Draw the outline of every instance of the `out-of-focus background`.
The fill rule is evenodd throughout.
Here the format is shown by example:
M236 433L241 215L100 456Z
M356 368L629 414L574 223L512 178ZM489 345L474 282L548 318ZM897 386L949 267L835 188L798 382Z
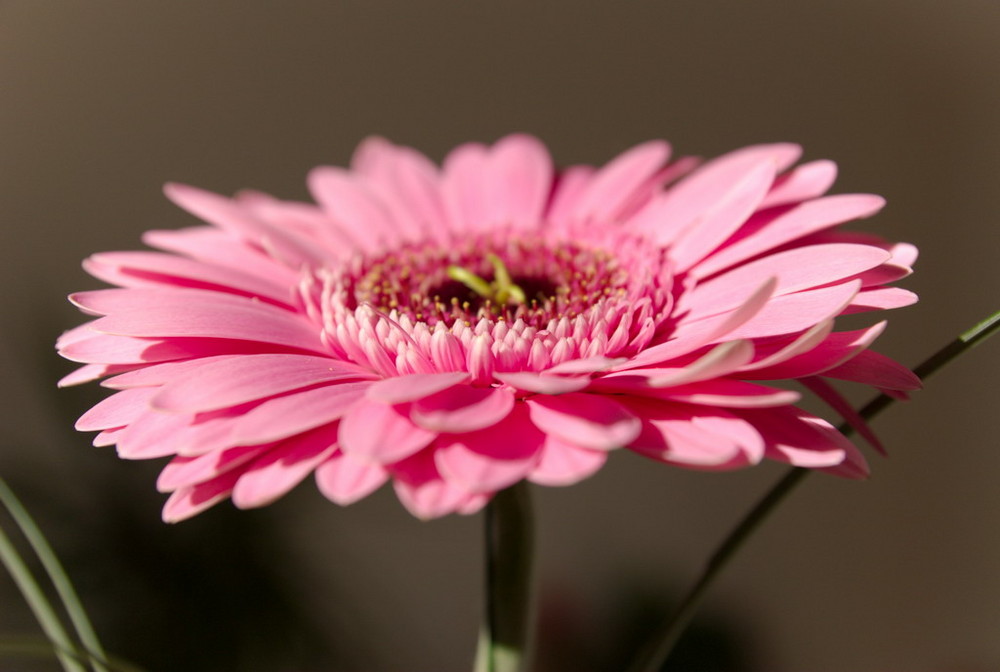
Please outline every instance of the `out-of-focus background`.
M344 164L358 140L375 132L438 157L456 143L524 130L543 137L560 163L600 163L639 141L665 136L680 153L710 156L753 142L788 140L803 143L807 159L832 158L842 166L836 192L880 192L891 205L866 227L922 248L919 272L905 283L922 302L895 315L878 348L911 366L1000 304L1000 3L988 0L819 0L593 2L338 0L139 2L132 0L0 0L0 437L0 474L19 492L63 557L109 649L153 671L459 671L469 669L480 610L480 519L455 517L423 524L406 514L388 489L345 510L325 501L310 482L266 510L236 513L228 503L175 527L160 523L155 464L123 462L72 430L73 420L102 395L97 386L59 391L53 386L72 366L53 355L53 339L82 319L64 300L67 292L100 286L80 270L79 260L95 251L138 248L142 231L193 223L161 197L160 184L174 179L227 193L249 186L289 198L305 198L304 175L316 163ZM1000 341L951 366L909 405L893 407L875 424L893 456L874 460L874 477L863 483L812 476L750 544L714 591L673 669L695 672L974 672L1000 669L1000 444ZM594 478L571 488L537 490L542 637L538 671L612 671L687 583L725 531L783 471L771 465L724 475L684 472L622 453ZM40 632L6 574L0 576L0 643ZM0 658L2 670L53 670L55 664Z

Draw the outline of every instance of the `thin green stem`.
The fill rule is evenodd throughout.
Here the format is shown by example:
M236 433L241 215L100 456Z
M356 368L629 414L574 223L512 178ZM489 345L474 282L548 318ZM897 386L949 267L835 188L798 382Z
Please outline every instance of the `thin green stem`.
M533 541L533 524L528 485L522 482L496 494L487 506L484 522L485 542L485 569L486 595L483 625L476 657L475 672L518 672L524 665L531 604L531 572Z
M106 666L107 656L69 578L52 548L30 515L6 483L0 477L0 502L5 506L38 558L62 602L68 616L87 655L90 665L94 672L110 672Z
M75 646L63 626L49 601L5 532L0 527L0 560L5 566L53 647L56 656L65 672L86 672L86 668L79 662Z
M55 656L56 650L50 641L41 637L30 637L0 636L0 660L31 659L50 659ZM109 672L144 672L142 668L109 654L107 662ZM74 658L82 662L82 658L76 652L66 652Z
M711 585L747 540L777 507L812 471L801 468L791 468L758 502L742 520L738 523L710 557L698 579L686 595L678 607L637 656L629 672L658 672L687 626ZM916 367L914 371L923 381L959 356L1000 331L1000 310L964 333ZM893 398L883 393L864 406L858 413L864 419L869 421L894 402ZM845 435L850 436L854 429L844 424L838 429Z

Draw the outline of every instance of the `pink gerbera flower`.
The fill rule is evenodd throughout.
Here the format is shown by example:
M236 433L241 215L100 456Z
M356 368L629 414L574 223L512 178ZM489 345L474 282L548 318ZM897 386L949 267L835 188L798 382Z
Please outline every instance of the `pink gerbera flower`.
M79 430L100 430L94 445L116 445L121 458L169 458L157 486L171 494L162 513L167 521L181 521L228 497L240 508L267 505L314 472L320 491L336 503L351 503L390 480L404 506L421 518L477 511L496 492L523 479L545 485L570 485L596 472L612 450L625 449L680 467L715 470L743 467L767 458L856 478L868 472L859 451L829 423L796 407L798 392L761 385L760 380L800 379L842 411L847 407L826 379L857 381L899 394L920 384L908 370L867 348L885 326L833 332L835 317L914 303L913 293L886 285L908 274L916 249L836 227L879 211L884 201L873 195L823 196L835 177L835 164L821 160L789 169L801 154L794 144L769 144L741 149L700 166L688 157L669 164L669 145L656 141L637 146L601 168L578 166L556 171L542 143L519 134L492 145L467 144L449 153L440 169L416 151L375 138L361 144L349 170L322 166L308 176L316 206L247 192L230 199L178 184L166 187L168 198L209 225L147 233L144 241L162 252L102 252L84 262L91 275L120 287L74 294L71 301L96 318L59 338L60 354L86 365L62 381L66 386L111 375L102 385L117 391L78 420Z

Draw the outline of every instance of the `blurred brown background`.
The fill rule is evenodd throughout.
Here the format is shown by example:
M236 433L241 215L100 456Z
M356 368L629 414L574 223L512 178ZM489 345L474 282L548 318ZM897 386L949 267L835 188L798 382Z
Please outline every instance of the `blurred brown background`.
M645 138L667 137L679 152L711 156L753 142L787 140L804 143L807 159L830 157L842 166L836 192L869 191L886 195L891 206L868 225L889 238L912 241L923 249L919 272L905 284L921 294L921 303L896 314L878 349L912 365L1000 304L1000 3L995 0L799 0L614 2L307 0L284 1L0 0L0 365L2 369L0 472L18 491L58 546L109 648L153 670L381 671L440 672L469 669L479 613L479 517L418 523L385 491L346 510L326 502L309 482L269 509L242 513L226 504L176 528L160 524L155 464L125 463L71 430L74 418L101 395L97 388L56 391L54 382L72 367L53 355L53 338L82 319L63 299L69 291L99 286L79 269L79 261L93 251L137 248L142 230L190 224L158 191L167 179L226 192L250 186L290 198L305 197L304 175L316 163L344 164L359 139L376 132L439 157L458 142L524 130L543 137L560 163L601 162ZM862 484L814 475L756 537L712 594L680 670L786 672L949 672L1000 669L1000 465L999 342L992 342L942 373L911 404L893 408L876 422L893 458L874 461L874 478ZM617 670L619 657L681 590L725 531L783 470L770 466L724 476L684 472L622 454L595 478L575 487L537 491L543 631L540 671ZM38 634L28 611L5 574L0 577L0 636ZM0 660L2 670L51 670L55 665Z

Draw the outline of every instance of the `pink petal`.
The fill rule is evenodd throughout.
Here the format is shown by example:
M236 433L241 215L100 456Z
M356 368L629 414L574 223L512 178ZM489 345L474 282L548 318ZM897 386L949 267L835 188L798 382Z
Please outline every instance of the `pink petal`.
M149 402L157 390L148 388L137 388L116 393L104 399L82 415L76 423L75 428L79 431L89 431L111 429L123 427L136 420L150 409Z
M755 288L772 276L779 280L773 296L779 296L842 281L879 266L889 259L889 253L879 248L863 245L831 244L796 248L764 257L756 261L745 264L700 284L684 297L680 308L689 307L690 311L685 319L691 321L728 311L743 304Z
M165 411L194 413L220 409L316 385L369 378L373 376L354 365L323 357L288 354L259 354L218 360L199 368L196 376L182 377L166 384L152 401L153 407Z
M581 448L552 436L547 436L538 456L538 461L528 474L529 480L540 485L549 486L565 486L574 484L596 473L606 463L608 452Z
M230 199L191 186L172 183L164 186L164 193L174 203L192 214L225 230L261 245L273 256L292 268L299 268L304 264L316 267L322 266L323 260L311 251L308 241L300 240L290 231L281 231L258 220Z
M793 390L781 390L736 380L720 379L665 389L658 393L656 397L682 403L711 407L734 408L756 408L787 405L797 402L801 395Z
M870 385L881 389L909 391L921 389L922 385L920 379L907 368L886 356L871 350L863 350L853 358L835 367L823 371L822 375L826 377L852 381Z
M754 349L752 343L744 340L727 342L715 347L697 360L681 369L662 375L651 376L648 382L651 387L669 387L719 377L732 372L749 362L753 356Z
M312 195L335 222L352 238L359 241L367 251L376 251L382 249L393 237L396 227L386 207L371 190L366 187L363 182L344 169L333 167L320 167L312 170L308 177L309 188Z
M576 392L587 388L591 382L590 376L567 376L538 374L530 372L509 372L507 373L495 373L493 377L507 384L519 391L550 395L564 394L570 392Z
M275 447L257 459L245 469L236 484L231 495L234 505L242 509L264 506L280 498L301 482L322 462L336 450L336 428L323 427L307 434L295 437Z
M161 492L170 492L195 485L215 478L224 473L240 467L269 450L271 445L264 446L237 447L221 451L215 451L195 456L179 456L174 458L161 470L156 487Z
M343 453L337 453L318 466L315 475L318 488L322 494L335 503L346 506L367 496L380 487L388 478L388 474L382 465L363 462Z
M586 192L595 171L591 166L571 166L563 170L557 175L546 219L549 224L561 228L573 222L573 212L582 195Z
M850 302L857 292L860 281L853 281L820 289L800 292L771 299L763 309L742 325L726 335L726 339L751 339L799 332L839 315ZM711 322L725 317L724 315L706 319L701 322Z
M118 374L130 370L133 366L127 365L87 364L66 375L58 381L57 386L61 388L73 386L93 381L103 377Z
M463 372L449 372L437 374L415 374L388 378L373 384L369 389L367 395L369 399L387 404L403 403L426 397L468 381L469 375Z
M194 339L181 339L163 340L126 337L95 333L90 338L73 342L59 348L59 355L72 361L100 364L108 364L131 365L185 359L202 352L201 344L192 342Z
M862 457L855 447L828 422L794 407L782 407L769 409L740 411L742 415L754 425L767 442L767 457L797 466L808 468L831 467L848 463L857 467L844 475L867 476L867 468Z
M761 312L771 299L777 280L771 277L761 285L740 307L726 315L687 324L681 323L668 341L645 349L630 360L612 368L616 371L659 364L698 350L708 344L716 342L752 319Z
M242 415L236 422L233 429L234 440L239 444L253 445L282 439L339 420L357 403L370 383L341 383L294 393L265 401Z
M405 405L395 406L368 399L361 399L340 422L339 443L344 453L363 461L387 464L406 458L426 447L438 434L417 426L409 418L409 408Z
M239 475L239 471L229 471L210 481L177 490L168 499L163 508L162 515L164 522L175 523L189 518L207 509L228 497Z
M816 376L803 378L801 381L804 385L825 402L835 411L861 436L882 455L886 455L886 450L867 422L835 388L823 379Z
M518 404L516 409L500 423L485 430L466 433L456 436L443 436L438 439L434 453L435 463L439 471L448 481L457 483L471 492L491 492L503 489L521 480L531 471L537 461L539 452L546 436L533 425L523 404Z
M491 223L487 206L487 186L486 175L488 156L487 147L477 143L467 143L452 150L445 158L442 169L441 190L443 202L452 233L481 230Z
M532 421L541 430L580 447L602 450L609 450L626 445L632 441L641 429L640 421L622 405L611 398L583 393L569 393L557 397L537 396L526 400Z
M587 220L600 223L614 222L622 211L635 197L637 191L649 181L668 159L671 147L663 141L652 141L636 146L620 155L602 168L590 179L583 192L577 197L573 210L573 217L579 221Z
M766 158L746 166L728 162L707 165L676 186L669 194L675 198L690 201L685 204L689 209L696 202L702 207L691 213L691 220L683 221L683 227L669 241L658 239L670 244L668 252L678 271L686 271L718 247L749 218L758 207L774 180L775 168L773 161Z
M208 289L251 296L258 296L279 304L288 305L291 298L290 285L274 281L268 276L260 276L203 262L161 253L141 252L114 252L95 254L84 261L84 268L92 275L107 282L123 286L157 286L190 287Z
M462 487L444 480L435 466L432 451L423 451L393 466L394 481L393 485L398 497L405 507L416 517L426 520L456 512L472 513L488 501L490 495L483 493L472 493Z
M143 242L155 248L184 255L193 259L234 270L259 278L267 278L270 282L280 286L293 287L299 278L298 267L290 268L270 257L263 251L249 244L238 236L209 226L197 226L175 230L157 230L147 231L142 237Z
M122 301L121 310L95 321L91 327L96 331L115 335L150 338L184 337L218 338L260 342L325 353L325 349L318 336L319 330L304 319L285 310L237 296L197 290L127 290L130 296Z
M846 314L876 310L884 310L900 308L911 305L917 302L918 298L916 294L908 290L894 287L881 287L883 288L861 290L845 311Z
M760 209L815 199L825 193L833 184L837 175L837 167L834 162L827 160L818 160L801 165L778 177L759 207Z
M886 324L884 321L866 329L854 331L829 333L821 342L814 344L810 343L808 349L801 348L806 337L797 339L785 347L780 348L768 356L741 369L739 376L743 378L760 379L792 379L821 373L849 359L868 347L884 330Z
M699 277L707 277L727 268L792 241L845 222L868 217L879 211L885 205L885 200L878 196L863 194L848 194L831 196L802 203L794 207L773 211L757 216L761 218L755 228L745 233L741 230L742 237L726 245L693 268L691 272Z
M756 429L748 422L721 409L695 408L669 404L660 401L632 397L626 404L643 419L641 433L628 445L629 449L660 461L705 469L730 469L758 463L764 454L764 443Z
M492 427L508 416L514 406L514 395L508 390L493 388L476 388L468 386L456 386L414 401L410 410L410 417L416 425L433 432L462 433L484 429Z
M552 161L545 146L535 138L525 135L511 135L497 142L492 149L486 169L486 194L490 221L510 223L518 228L535 227L541 223L544 209L551 191L553 176Z

